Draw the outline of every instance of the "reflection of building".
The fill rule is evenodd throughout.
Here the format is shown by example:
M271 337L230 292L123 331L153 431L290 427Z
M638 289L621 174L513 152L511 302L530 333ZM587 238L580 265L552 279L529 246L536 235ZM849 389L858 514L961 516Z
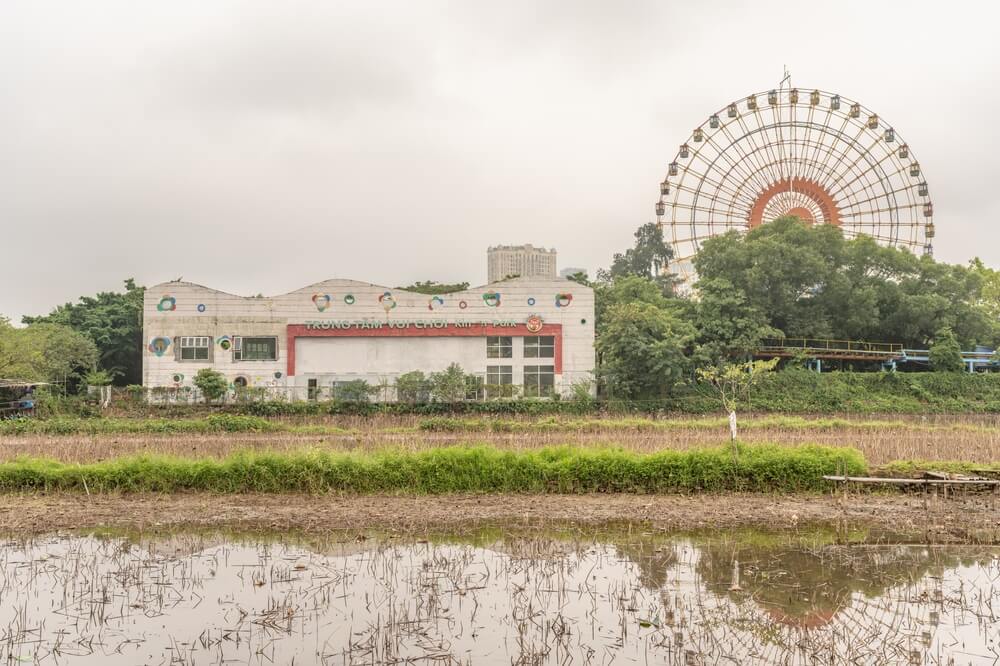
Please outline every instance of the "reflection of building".
M551 278L556 278L556 249L537 248L528 244L519 246L497 246L488 248L488 279L490 283L497 282L511 276Z
M559 271L559 276L565 278L569 278L578 273L582 273L585 277L588 274L587 269L578 267L568 267Z
M146 387L190 388L196 372L209 367L223 373L234 387L266 387L292 398L325 397L352 389L344 384L361 379L373 386L392 386L399 375L414 371L427 373L444 370L454 363L486 384L483 394L536 396L569 391L572 382L589 379L594 368L594 297L592 289L560 278L538 279L519 278L455 293L432 296L348 280L330 280L275 297L240 297L186 282L165 283L147 289L143 313L145 340L143 376ZM391 391L381 398L392 399Z

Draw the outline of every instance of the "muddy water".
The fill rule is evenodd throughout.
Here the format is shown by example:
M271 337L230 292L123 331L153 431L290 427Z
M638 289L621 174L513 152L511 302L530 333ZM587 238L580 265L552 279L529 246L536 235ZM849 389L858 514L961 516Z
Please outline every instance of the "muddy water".
M405 537L333 534L321 541L225 534L79 535L5 541L0 546L0 663L79 664L610 664L994 664L1000 657L1000 550L977 547L868 544L837 545L835 537L822 533L784 535L747 532L700 535L645 534L629 527L590 534L571 532L519 534L498 529L459 535L435 534Z

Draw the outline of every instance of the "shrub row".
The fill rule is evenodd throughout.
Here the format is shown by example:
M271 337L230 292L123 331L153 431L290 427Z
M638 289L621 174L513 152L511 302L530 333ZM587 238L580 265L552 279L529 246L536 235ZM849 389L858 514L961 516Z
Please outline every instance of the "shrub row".
M48 435L81 434L129 434L215 433L228 432L270 432L282 429L281 425L261 417L231 414L213 414L199 419L162 418L158 419L92 418L57 417L45 419L16 419L0 421L0 436L7 435L41 434Z
M486 447L451 447L414 452L390 451L366 454L305 451L294 453L241 453L222 460L161 457L132 457L79 465L40 459L20 459L0 464L0 492L36 491L143 492L207 491L225 493L266 492L339 492L362 493L387 492L440 493L465 492L516 492L531 493L744 491L783 492L820 490L826 485L821 476L846 469L851 474L865 473L865 461L855 449L814 446L784 447L769 445L740 446L736 456L730 447L639 454L617 449L552 448L529 451L512 451Z

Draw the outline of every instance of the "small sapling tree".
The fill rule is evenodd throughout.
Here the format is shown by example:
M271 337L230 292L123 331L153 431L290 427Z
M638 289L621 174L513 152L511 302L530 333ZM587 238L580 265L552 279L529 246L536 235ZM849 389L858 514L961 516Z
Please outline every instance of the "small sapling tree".
M749 405L750 390L759 382L763 375L773 370L779 361L776 359L749 361L741 363L732 363L724 362L720 365L698 369L697 374L702 381L713 388L719 397L728 416L734 455L736 451L735 446L737 438L737 409L742 405Z

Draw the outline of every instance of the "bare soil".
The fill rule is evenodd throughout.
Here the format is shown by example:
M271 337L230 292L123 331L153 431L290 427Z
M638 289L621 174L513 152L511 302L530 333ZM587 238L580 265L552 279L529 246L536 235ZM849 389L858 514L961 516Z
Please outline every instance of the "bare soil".
M101 527L132 529L209 528L296 531L316 534L332 530L387 530L416 531L432 528L467 528L473 525L499 523L530 527L563 524L587 526L620 521L641 522L654 529L687 530L744 527L787 529L820 524L873 529L900 534L913 534L932 542L957 542L1000 543L1000 512L991 495L968 495L930 501L925 508L923 497L917 495L868 493L848 496L814 495L777 496L754 494L724 495L455 495L433 496L385 495L346 496L330 495L223 495L194 493L163 495L101 495L51 494L0 495L0 532L21 535Z

